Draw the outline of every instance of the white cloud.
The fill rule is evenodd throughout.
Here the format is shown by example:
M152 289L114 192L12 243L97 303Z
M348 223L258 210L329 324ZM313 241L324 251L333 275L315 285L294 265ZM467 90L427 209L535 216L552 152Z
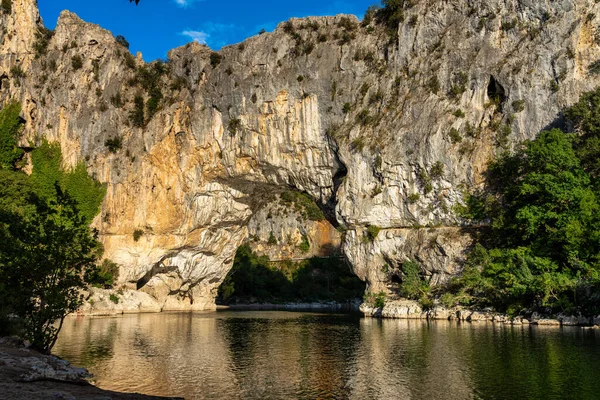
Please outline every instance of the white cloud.
M199 0L174 0L177 5L181 7L185 8L191 5L197 1Z
M180 33L181 35L190 37L192 40L197 42L201 44L206 44L206 41L209 35L205 32L202 31L186 30Z

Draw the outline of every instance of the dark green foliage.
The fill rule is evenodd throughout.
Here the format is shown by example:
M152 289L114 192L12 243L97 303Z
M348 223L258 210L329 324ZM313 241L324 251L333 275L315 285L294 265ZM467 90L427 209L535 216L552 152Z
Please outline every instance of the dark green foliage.
M429 295L429 284L426 279L422 275L421 265L415 261L411 260L403 263L401 267L402 274L400 288L400 295L408 299L419 300Z
M374 117L370 115L370 111L366 109L362 109L356 116L356 122L363 126L365 126L370 124L374 121Z
M119 298L116 294L112 293L109 296L109 300L115 304L118 304L119 302Z
M461 136L459 131L455 128L451 128L451 129L448 134L450 138L452 143L454 144L462 142L462 136Z
M358 28L358 24L349 17L345 16L341 17L338 23L339 27L351 32L356 30Z
M461 72L456 75L453 85L450 87L449 96L453 99L458 100L466 90L466 86L469 79L467 73Z
M371 225L367 227L367 229L366 234L363 241L368 243L369 242L373 242L377 237L381 229L380 227L373 225Z
M123 105L122 97L120 92L117 92L115 95L111 96L110 101L113 106L117 108L121 108Z
M405 10L412 6L412 0L383 0L382 3L383 7L377 11L377 18L379 22L385 24L390 32L390 34L395 34L400 23L404 22L405 18Z
M465 113L460 109L458 109L452 114L456 117L459 118L463 118L465 117Z
M134 127L144 127L145 123L144 104L144 99L140 93L134 97L134 108L130 112L129 117L131 122Z
M17 79L20 79L25 77L26 76L20 64L19 64L12 66L10 70L11 76Z
M433 179L437 179L442 177L444 173L444 165L441 161L437 161L431 168L430 172L429 176Z
M62 190L66 192L77 201L77 205L83 217L90 222L98 213L106 192L106 187L90 178L87 172L85 164L81 162L72 171L65 171L60 164L62 160L60 146L57 144L50 144L44 140L39 148L32 151L31 155L33 166L33 171L31 175L31 184L35 186L37 194L48 199L53 199L55 191L54 187L55 183L59 184Z
M344 114L346 114L350 112L352 108L351 104L348 102L347 101L344 105L342 110Z
M71 63L74 70L78 70L82 68L83 66L83 60L81 56L77 54L71 58Z
M600 60L595 60L597 61L592 62L589 67L588 69L590 73L595 74L600 74Z
M320 221L326 219L322 211L316 203L314 199L307 194L292 190L284 191L280 196L280 199L283 204L291 206L306 219L313 221Z
M79 211L76 201L57 185L49 201L32 194L28 196L27 205L32 208L32 212L22 212L0 209L0 280L5 286L0 293L0 300L5 310L24 319L24 334L34 348L47 353L52 349L66 315L77 310L83 301L81 290L87 285L83 277L96 267L96 261L101 253L101 244L97 241L95 232L91 232L87 220Z
M124 36L120 35L117 35L115 39L117 43L123 46L127 49L129 49L130 45L128 41L126 40Z
M231 135L234 136L237 132L241 130L242 126L242 121L238 118L233 118L229 121L228 125L228 129Z
M344 261L336 258L313 258L299 262L286 261L279 264L271 263L267 257L259 257L245 244L238 249L233 266L219 289L219 299L226 302L270 302L334 300L339 301L346 301L359 298L364 290L364 283L351 273Z
M427 86L431 93L436 94L439 92L440 88L440 84L437 76L433 76L428 82Z
M525 107L525 101L523 100L517 100L512 102L512 107L514 112L517 113L524 111Z
M133 232L133 238L135 242L138 242L140 238L144 235L144 231L137 229Z
M6 13L9 14L12 12L12 0L2 0L1 5L2 10Z
M105 146L109 151L110 152L114 154L115 153L122 148L122 139L119 135L115 137L106 139L104 144Z
M268 243L270 245L277 245L277 240L273 232L274 231L271 231L269 236L267 244Z
M307 236L303 234L302 239L302 240L299 246L298 247L300 251L304 253L308 253L310 250L310 244Z
M210 63L212 67L212 68L216 68L221 62L222 61L222 57L219 53L215 52L212 52L210 55Z
M157 87L153 87L149 92L149 98L146 104L146 116L147 120L151 120L160 107L160 103L163 97L162 91Z
M486 214L491 222L491 230L471 253L463 277L453 285L452 292L460 298L462 303L482 306L491 305L504 312L517 313L526 308L549 312L584 313L598 313L600 304L593 305L589 298L590 288L599 288L600 220L598 195L592 179L586 171L588 164L578 156L576 144L581 138L556 130L541 132L537 140L527 142L513 155L505 155L490 166L490 182L493 198L471 200L472 205L479 209L471 214ZM593 110L580 105L568 110L567 115L594 114ZM580 294L588 292L588 297Z
M86 277L86 281L90 284L94 286L108 289L113 287L115 283L118 279L119 273L119 265L108 259L105 259L101 264L89 272Z
M21 107L19 103L11 102L4 107L0 112L0 169L14 169L16 166L16 162L23 156L24 152L23 150L17 147L20 132L23 121L19 116L21 111Z
M386 300L386 296L385 292L381 292L377 293L370 292L365 294L363 298L364 302L375 308L383 308L385 305Z
M135 69L137 65L134 56L128 52L125 52L124 55L125 66L130 69Z
M49 43L52 38L55 32L45 27L43 27L38 29L38 30L35 34L36 40L34 43L33 47L36 53L36 59L46 54Z

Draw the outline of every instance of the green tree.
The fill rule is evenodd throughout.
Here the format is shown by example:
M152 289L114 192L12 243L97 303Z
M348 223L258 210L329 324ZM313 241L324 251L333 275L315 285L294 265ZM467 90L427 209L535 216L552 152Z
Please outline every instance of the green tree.
M598 287L600 243L600 205L591 180L580 160L577 149L580 137L555 130L541 132L537 140L527 141L512 155L505 155L491 165L489 187L498 204L490 205L489 197L484 201L488 204L477 212L487 211L491 224L491 230L481 238L469 257L464 273L453 290L465 304L491 305L502 311L514 313L533 308L543 311L590 312L595 305L589 302L591 289Z
M22 123L22 119L20 117L21 107L19 103L15 102L11 102L4 107L0 112L0 168L5 169L14 169L17 161L21 158L24 153L22 149L18 148L17 144Z
M34 212L28 213L15 212L4 209L0 210L0 280L5 286L6 295L12 299L11 304L12 312L24 319L25 325L25 336L37 350L48 353L55 343L66 315L77 310L83 301L81 291L86 285L84 277L96 269L96 262L101 253L101 245L97 240L97 233L90 230L87 220L79 211L76 201L57 184L55 188L56 194L50 202L31 193L27 202L34 208Z

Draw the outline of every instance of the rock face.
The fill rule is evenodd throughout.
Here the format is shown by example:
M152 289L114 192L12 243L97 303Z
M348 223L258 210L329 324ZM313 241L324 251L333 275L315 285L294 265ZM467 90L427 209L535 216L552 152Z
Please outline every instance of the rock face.
M434 285L460 272L465 250L470 245L469 226L454 211L466 192L480 187L487 162L499 151L560 122L560 110L577 101L581 93L596 87L600 79L588 69L600 56L597 31L600 4L590 0L532 1L473 0L420 1L405 11L406 19L394 33L375 23L361 25L354 15L296 19L280 24L274 32L251 37L239 45L225 47L217 54L195 42L170 52L166 73L151 85L137 71L144 61L132 58L108 31L82 21L69 11L62 12L54 35L41 51L35 33L42 26L35 0L14 0L11 14L1 13L0 54L1 100L20 99L27 128L21 143L39 143L40 137L60 144L65 168L83 161L92 175L109 187L100 215L94 221L106 250L104 255L121 265L119 285L148 294L160 309L204 309L214 307L214 295L232 264L236 248L251 236L267 242L271 232L279 234L278 249L263 249L268 255L291 257L305 235L316 255L324 245L341 246L354 272L368 283L368 291L385 291L406 260L416 259ZM283 215L276 220L267 218L280 193L291 188L307 194L320 204L329 222L314 223ZM163 92L157 112L139 127L131 119L138 93L148 104L153 86ZM113 153L104 145L107 139L121 138L122 148ZM368 236L368 226L382 228L374 239ZM144 232L136 242L133 232Z

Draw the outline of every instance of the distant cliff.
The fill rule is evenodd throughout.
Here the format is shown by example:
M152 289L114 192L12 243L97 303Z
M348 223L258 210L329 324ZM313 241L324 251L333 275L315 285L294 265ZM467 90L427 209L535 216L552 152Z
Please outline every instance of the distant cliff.
M534 1L529 0L419 1L405 11L403 21L391 36L388 27L349 16L298 18L280 24L274 32L258 35L217 52L195 43L170 51L168 61L146 64L99 26L83 22L74 14L63 11L54 32L44 31L35 0L12 0L12 10L0 14L0 100L20 100L26 127L21 142L27 152L43 138L60 144L65 167L84 160L91 175L108 186L101 213L94 221L105 247L105 255L120 265L119 285L126 289L117 310L212 309L217 289L230 268L238 245L251 238L254 247L274 257L296 257L306 253L319 254L340 246L356 274L368 283L370 292L392 288L404 261L417 259L434 285L458 273L470 242L469 225L454 212L466 193L481 186L487 163L497 153L561 121L560 110L576 102L581 94L599 85L600 80L589 68L599 57L600 4L590 0ZM287 199L289 191L306 193L319 204L325 219L310 218L306 209Z

